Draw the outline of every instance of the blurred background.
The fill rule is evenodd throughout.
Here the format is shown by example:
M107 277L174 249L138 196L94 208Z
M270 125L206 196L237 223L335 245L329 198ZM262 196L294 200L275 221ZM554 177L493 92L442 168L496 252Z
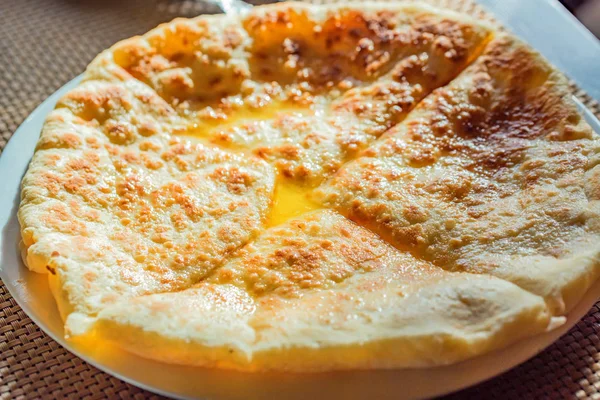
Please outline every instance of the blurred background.
M564 6L570 11L593 33L598 37L600 37L600 0L561 0Z

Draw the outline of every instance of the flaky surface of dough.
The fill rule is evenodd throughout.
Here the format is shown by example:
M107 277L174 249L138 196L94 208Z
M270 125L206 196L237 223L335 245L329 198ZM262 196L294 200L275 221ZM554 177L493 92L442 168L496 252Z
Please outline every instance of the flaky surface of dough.
M462 15L417 4L376 4L321 6L285 3L260 7L243 16L205 16L163 24L145 35L125 40L99 55L89 66L80 85L61 99L46 121L23 185L19 216L22 229L23 258L30 270L47 274L69 336L83 336L92 331L139 355L167 362L247 370L323 371L336 369L422 367L453 363L482 354L555 327L598 277L600 232L598 169L600 142L571 101L564 76L520 41ZM271 227L283 186L308 194L317 209Z

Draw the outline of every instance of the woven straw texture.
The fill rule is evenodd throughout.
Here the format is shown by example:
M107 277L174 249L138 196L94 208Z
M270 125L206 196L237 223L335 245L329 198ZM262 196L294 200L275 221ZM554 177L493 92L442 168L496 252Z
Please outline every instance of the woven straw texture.
M204 13L215 13L217 9L198 0L110 0L88 1L64 0L0 0L0 152L19 125L34 108L58 88L81 72L97 53L119 40L148 30L160 23L181 16L189 17ZM20 308L0 281L0 398L36 398L143 399L159 397L123 382L94 368L67 351L40 330ZM600 302L572 330L539 356L499 377L451 396L455 398L600 398ZM490 18L477 7L465 0L429 0L438 4L464 11L482 18ZM598 104L573 85L573 90L595 114L600 116Z

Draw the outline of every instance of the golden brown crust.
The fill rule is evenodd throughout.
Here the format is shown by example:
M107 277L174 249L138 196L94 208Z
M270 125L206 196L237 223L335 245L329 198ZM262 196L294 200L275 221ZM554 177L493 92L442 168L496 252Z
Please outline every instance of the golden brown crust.
M414 367L452 363L482 352L496 348L511 340L541 332L548 328L551 318L543 300L505 281L488 276L447 272L406 253L400 253L375 235L332 211L319 211L267 230L209 279L194 287L180 292L138 297L132 301L119 302L104 309L99 316L98 331L130 350L145 356L176 363L248 370L322 371L332 369Z
M342 163L404 117L427 94L456 76L481 50L491 35L489 29L455 14L442 14L429 8L412 5L348 7L311 7L290 2L274 7L259 8L242 20L228 17L204 17L191 20L176 20L145 35L119 43L107 54L122 70L151 87L190 123L190 133L201 136L208 141L227 148L248 150L276 166L280 172L294 180L315 184L338 169ZM283 105L303 112L300 120L288 115L267 122L269 109ZM269 131L268 142L259 132L263 129ZM219 123L227 123L231 128L220 128Z
M594 199L585 193L586 175L600 149L600 142L578 112L568 93L565 78L525 45L507 36L500 36L490 43L481 57L450 85L437 90L420 104L406 121L393 129L367 150L363 156L344 167L319 193L325 203L333 205L350 218L375 230L397 246L446 269L493 274L510 280L546 298L557 314L563 313L575 304L572 300L565 305L560 287L553 272L556 260L570 259L585 247L591 259L585 266L564 264L561 268L565 282L598 274L597 247L590 244L600 233L595 228ZM526 260L535 266L520 272L515 269ZM543 277L544 264L549 269Z
M369 232L362 229L333 213L319 212L282 226L272 228L264 233L225 266L216 271L210 280L222 284L234 284L242 287L254 298L270 294L275 294L280 297L299 297L304 290L326 289L358 274L372 271L383 268L389 260L384 257L390 250L387 245Z
M61 310L73 317L67 320L67 329L77 332L81 323L72 319L92 317L103 307L121 297L185 288L194 283L224 262L227 256L257 235L268 214L274 185L274 171L258 159L247 159L177 137L165 133L177 129L179 119L171 107L146 87L133 80L122 82L89 81L65 96L48 118L37 150L24 179L19 214L29 268L39 272L51 271L63 292Z

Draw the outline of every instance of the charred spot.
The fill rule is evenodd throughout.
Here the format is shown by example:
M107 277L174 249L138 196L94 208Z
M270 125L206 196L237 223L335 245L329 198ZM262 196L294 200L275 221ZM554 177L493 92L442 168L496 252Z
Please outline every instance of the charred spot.
M329 36L328 36L325 41L325 46L328 50L329 49L333 46L333 38Z
M56 275L56 271L55 268L52 267L48 265L47 264L46 268L52 275Z
M213 78L209 81L209 85L211 86L215 86L219 85L222 81L222 77L218 76Z
M348 31L348 34L351 38L358 39L362 37L362 30L359 28L353 28Z
M260 74L263 76L267 77L271 75L272 75L272 71L268 68L264 67L260 69Z
M185 54L181 52L176 52L178 53L175 53L170 57L171 61L178 62L182 60L185 56ZM185 38L184 41L184 45L185 45L187 41Z

